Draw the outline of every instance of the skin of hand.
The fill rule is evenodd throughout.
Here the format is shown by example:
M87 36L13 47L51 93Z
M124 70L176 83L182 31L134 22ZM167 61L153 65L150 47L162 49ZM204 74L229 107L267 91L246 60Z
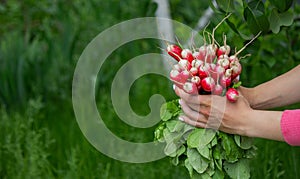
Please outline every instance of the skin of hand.
M256 110L251 108L249 103L243 95L243 91L240 91L240 96L236 103L232 103L227 100L226 97L223 97L215 95L191 95L186 93L182 90L176 86L175 93L181 98L180 103L183 111L185 115L181 116L180 119L189 124L195 126L203 128L212 128L217 129L223 131L227 133L243 135L244 136L264 138L269 139L283 141L283 137L281 133L280 122L282 112L272 111L264 111Z

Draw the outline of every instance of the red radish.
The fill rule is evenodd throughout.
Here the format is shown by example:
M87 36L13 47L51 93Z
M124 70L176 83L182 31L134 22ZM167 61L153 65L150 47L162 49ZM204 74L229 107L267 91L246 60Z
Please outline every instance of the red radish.
M184 84L187 80L189 77L189 72L186 70L185 70L181 72L178 71L173 69L172 71L171 69L170 75L170 79L174 82L181 83L179 84Z
M195 76L198 75L198 68L194 67L191 67L190 71L191 75Z
M175 85L182 89L183 87L183 83L181 83L181 81L180 72L176 70L173 69L172 71L171 69L170 76L171 81L173 81Z
M224 45L219 48L217 52L217 56L224 55L229 55L230 51L230 46L226 44L226 35L223 36Z
M223 91L223 87L219 84L215 85L215 88L213 90L213 94L216 95L222 95Z
M198 88L196 84L195 83L187 82L185 84L184 82L183 89L186 93L193 94L198 94Z
M191 63L188 62L190 61L183 59L178 62L178 63L180 67L186 70L190 70L191 66Z
M186 59L187 60L191 63L194 59L194 58L192 53L193 52L188 49L183 49L181 53L182 58Z
M231 55L229 58L229 60L230 62L235 61L239 61L239 60L236 55Z
M215 80L211 77L207 77L202 80L201 81L201 86L203 90L207 92L211 92L215 87Z
M226 58L222 58L218 60L217 63L219 65L226 69L228 69L230 65L230 61Z
M218 60L223 59L228 59L229 58L228 55L224 54L219 56L218 55Z
M210 69L214 71L216 67L216 64L212 63L210 65Z
M218 49L216 44L209 44L207 47L207 52L205 57L205 61L209 63L212 63L215 57L216 57L216 53L217 49Z
M193 53L194 60L195 59L200 60L201 58L200 53L197 51Z
M219 78L220 76L224 75L225 71L225 68L219 65L216 65L215 69L213 70L218 74Z
M221 76L223 77L220 77L219 81L221 86L223 86L225 88L230 86L232 81L231 78L232 77Z
M238 83L240 79L240 75L239 75L231 81L234 83Z
M174 64L176 65L173 65L173 69L178 71L180 72L185 69L183 68L178 64Z
M218 57L222 55L229 55L230 51L230 46L229 45L226 45L222 46L218 49L217 54Z
M211 77L216 81L217 81L219 77L218 73L214 70L210 69L209 72L209 76Z
M203 61L196 59L194 60L193 60L191 64L193 68L194 67L199 68L201 64L202 66L203 62Z
M236 102L239 96L239 95L238 91L234 88L229 88L227 92L226 91L226 96L229 101L233 103Z
M204 45L200 47L199 50L199 56L198 54L197 59L204 61L205 59L205 58L207 51L207 47Z
M224 75L226 77L231 77L232 73L232 69L226 69Z
M196 85L199 89L201 86L201 80L199 76L194 76L191 78L191 82L196 84Z
M210 65L208 63L204 63L206 64L201 65L198 70L199 77L202 79L208 76L209 75Z
M182 50L179 46L175 45L168 45L167 48L167 53L171 56L178 61L180 61L182 58L181 54Z
M231 78L234 79L239 75L241 74L242 68L241 64L238 62L236 63L232 65L231 64L232 75L231 73Z
M185 70L181 72L180 71L180 76L182 80L181 82L183 83L187 81L187 80L190 76L190 75L189 71Z

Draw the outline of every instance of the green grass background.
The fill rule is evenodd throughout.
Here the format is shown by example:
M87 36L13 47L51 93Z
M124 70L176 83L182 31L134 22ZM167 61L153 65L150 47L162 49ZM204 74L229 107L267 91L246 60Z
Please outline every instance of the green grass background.
M134 164L117 161L102 154L90 145L82 134L76 122L71 99L72 79L77 60L85 47L98 33L115 24L129 19L154 15L155 5L148 0L130 1L62 0L58 1L46 0L39 1L31 0L18 1L14 0L0 1L0 137L0 178L150 178L190 178L185 168L181 166L174 167L168 158L146 164ZM243 62L244 71L242 77L243 85L251 87L271 79L287 71L299 63L300 55L299 46L299 22L295 22L291 27L285 28L278 34L269 34L262 40L258 40L246 50L253 55L247 59ZM151 39L132 42L123 46L112 54L99 73L97 81L96 99L99 110L108 128L117 135L127 140L141 142L153 141L154 126L147 129L139 129L128 126L119 120L113 109L110 98L110 86L115 73L128 60L138 55L146 53L162 53L158 48L161 42ZM251 172L252 178L300 178L300 148L290 146L282 142L270 141L256 138L257 156L251 163ZM171 83L166 79L156 75L147 75L138 79L132 87L130 99L133 110L137 113L145 116L149 111L148 100L152 94L161 93L167 100L176 99L175 95L171 88ZM188 1L170 0L171 14L174 19L193 27L208 5L206 1ZM241 39L225 25L219 28L228 33L228 38ZM221 18L217 15L212 18L211 26L215 25ZM242 47L243 39L232 42L233 46ZM299 103L277 110L300 108Z

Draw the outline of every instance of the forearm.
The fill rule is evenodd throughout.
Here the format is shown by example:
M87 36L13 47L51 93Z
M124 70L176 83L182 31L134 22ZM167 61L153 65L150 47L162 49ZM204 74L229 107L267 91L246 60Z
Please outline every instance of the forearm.
M300 101L300 64L298 66L286 73L272 80L262 84L253 88L241 88L241 92L246 98L249 102L251 107L255 109L268 109L287 105L295 103Z
M248 119L249 123L246 127L245 132L247 133L244 135L251 137L255 137L268 139L280 141L284 141L283 135L282 135L280 123L282 115L282 112L274 111L269 111L253 110L253 112L252 113L248 115Z

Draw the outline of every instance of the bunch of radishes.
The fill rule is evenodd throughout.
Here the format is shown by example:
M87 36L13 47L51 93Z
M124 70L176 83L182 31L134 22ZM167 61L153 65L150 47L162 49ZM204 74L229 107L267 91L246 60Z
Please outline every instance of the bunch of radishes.
M227 17L225 17L213 30L211 35L212 39L212 43L203 45L199 48L194 48L191 50L186 48L184 49L177 45L168 45L166 50L168 54L174 58L178 63L172 66L172 69L170 73L170 78L175 84L177 86L190 94L210 94L226 96L230 102L236 102L239 96L239 94L236 88L242 83L239 80L239 75L241 74L242 68L238 55L256 38L260 35L260 33L236 53L231 54L231 47L226 44L226 35L223 36L223 45L219 46L215 44L214 33L216 29Z
M178 87L183 89L186 92L190 94L207 94L224 95L226 92L227 99L232 102L236 101L238 97L238 91L234 88L232 88L233 83L237 83L242 70L242 67L236 55L230 55L230 46L225 44L218 48L216 44L210 44L208 45L202 45L199 49L192 51L189 49L182 49L176 45L168 45L167 50L168 54L178 61L178 63L174 65L170 73L170 78Z

